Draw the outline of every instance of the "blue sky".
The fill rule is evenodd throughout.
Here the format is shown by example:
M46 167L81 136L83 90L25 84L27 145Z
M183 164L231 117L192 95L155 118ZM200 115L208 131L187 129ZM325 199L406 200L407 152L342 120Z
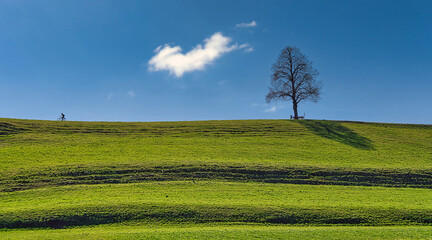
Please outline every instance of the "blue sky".
M292 1L286 0L248 1L96 1L90 0L40 1L0 0L0 117L54 120L63 111L69 120L98 121L158 121L232 119L288 119L293 110L289 102L264 103L270 84L271 66L283 48L289 45L296 46L313 61L320 74L317 78L324 83L321 100L315 104L310 102L299 105L300 116L306 113L306 118L320 119L432 124L432 1L347 1Z

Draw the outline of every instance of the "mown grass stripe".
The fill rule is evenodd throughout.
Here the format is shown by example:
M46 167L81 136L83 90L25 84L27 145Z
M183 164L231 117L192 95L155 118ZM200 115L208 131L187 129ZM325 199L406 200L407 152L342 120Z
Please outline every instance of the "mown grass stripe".
M69 186L29 190L10 193L1 193L0 227L8 228L31 227L60 227L82 225L91 225L135 220L146 221L173 222L232 222L298 224L345 224L370 225L413 224L432 225L432 192L427 189L415 189L339 186L321 186L251 183L217 182L213 181L203 182L177 182L154 182L138 184L90 185Z
M156 181L191 180L224 180L245 182L250 181L257 182L303 184L324 185L339 185L401 187L432 188L432 174L428 171L379 170L373 169L356 170L300 167L294 168L257 168L244 166L194 165L162 166L149 167L145 166L125 166L85 167L72 167L51 169L44 171L23 173L6 177L0 178L0 191L14 191L41 187L84 184L129 183Z

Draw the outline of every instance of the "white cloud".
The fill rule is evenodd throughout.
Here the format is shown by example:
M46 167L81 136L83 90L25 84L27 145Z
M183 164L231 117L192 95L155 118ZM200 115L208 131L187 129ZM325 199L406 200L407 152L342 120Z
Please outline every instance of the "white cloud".
M277 105L273 105L265 103L263 104L257 103L253 103L249 106L256 108L254 107L257 107L265 110L262 111L269 113L272 113L278 111L278 110L286 108L286 106L278 104Z
M133 98L135 96L135 92L133 91L129 91L126 93L130 96L129 97Z
M246 43L245 44L241 44L239 47L239 49L244 49L245 52L251 52L255 49L249 45L251 44Z
M108 94L106 100L108 101L113 97L114 93L112 93L112 92Z
M273 107L264 110L264 112L274 112L278 109L277 108L276 106L271 106Z
M246 52L250 52L254 51L254 48L253 47L249 47L244 50Z
M204 47L199 44L185 54L181 53L182 49L180 46L174 46L172 47L167 44L160 46L154 50L155 54L149 61L149 71L168 71L177 77L181 77L184 73L198 70L202 70L223 54L240 48L237 44L229 45L231 39L222 35L222 33L218 32L204 40Z
M256 21L253 21L249 23L240 23L235 25L235 27L242 27L246 28L253 27L257 26L257 25Z

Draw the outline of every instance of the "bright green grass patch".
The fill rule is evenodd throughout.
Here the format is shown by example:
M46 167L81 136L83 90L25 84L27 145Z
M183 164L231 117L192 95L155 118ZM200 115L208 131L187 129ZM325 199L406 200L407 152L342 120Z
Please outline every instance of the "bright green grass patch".
M310 227L302 226L298 227L275 225L237 225L215 224L181 225L156 225L150 224L146 225L142 224L133 225L125 224L118 224L114 225L103 225L91 227L83 227L57 230L47 229L23 230L14 230L0 231L0 237L3 239L69 239L297 239L339 239L343 240L352 239L432 239L432 227L410 226L364 227L349 227L343 226L321 227Z
M149 183L59 187L6 193L0 193L0 201L2 205L0 212L0 227L61 227L71 225L86 225L136 220L149 220L173 222L254 222L269 223L358 224L428 224L432 223L432 190L426 189L367 187L273 184L220 182L154 182Z
M289 184L241 183L229 182L151 182L145 183L102 185L80 185L38 189L7 193L0 193L0 197L2 205L1 213L18 211L23 209L34 210L52 209L56 208L61 209L73 206L131 204L153 203L162 204L194 204L234 206L240 205L257 207L264 206L309 208L319 206L323 208L335 207L354 208L364 207L379 208L414 209L421 209L432 210L432 189L367 187L297 185Z

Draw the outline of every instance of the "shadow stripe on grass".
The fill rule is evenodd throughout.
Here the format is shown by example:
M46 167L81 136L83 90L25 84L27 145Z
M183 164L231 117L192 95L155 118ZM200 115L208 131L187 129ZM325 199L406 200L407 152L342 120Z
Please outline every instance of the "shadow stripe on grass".
M119 205L117 206L102 206L94 207L61 209L35 212L31 211L23 211L0 215L0 228L31 228L38 227L61 228L73 226L86 226L111 223L115 223L135 220L156 222L173 223L189 222L194 223L224 222L259 223L296 224L305 224L324 225L333 224L378 226L400 224L432 225L432 212L416 210L360 209L300 209L296 208L288 209L281 209L242 207L223 207L188 205Z
M0 191L4 192L11 191L16 191L41 187L86 184L129 183L152 181L195 180L210 180L247 181L273 183L280 183L326 185L403 187L432 188L432 175L431 171L393 170L381 170L373 169L357 170L314 168L265 168L209 165L185 165L157 167L145 167L124 165L122 166L90 167L73 167L53 169L21 173L16 175L0 177Z

